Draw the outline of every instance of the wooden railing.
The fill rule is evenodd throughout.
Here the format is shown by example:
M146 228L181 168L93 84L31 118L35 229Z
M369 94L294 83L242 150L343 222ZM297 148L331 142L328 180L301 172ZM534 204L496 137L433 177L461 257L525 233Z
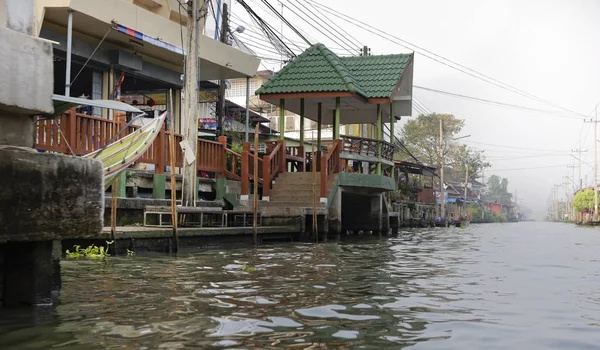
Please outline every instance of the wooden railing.
M269 197L270 193L270 189L272 180L280 173L285 172L286 168L286 163L285 142L281 140L277 142L277 146L268 154L263 156L263 160L262 167L263 171L262 173L263 177L262 182L263 186L262 188L263 192L262 193L263 197Z
M241 180L241 163L242 155L231 150L226 148L226 160L227 162L225 170L226 177L236 180Z
M340 169L340 158L342 142L341 140L334 140L332 144L329 148L326 154L322 155L321 158L320 174L321 178L320 190L321 198L327 198L327 187L329 180L334 174L339 173Z
M254 161L255 153L250 150L250 143L243 143L242 153L240 159L241 165L240 163L241 171L240 175L241 187L241 195L249 195L249 181L254 179L255 175L254 166ZM258 154L258 182L263 184L263 158L262 160L259 152Z
M92 152L106 145L109 141L117 132L124 123L90 115L78 114L71 110L53 120L42 120L37 123L34 129L35 148L40 150L64 153L65 154L84 155Z
M79 114L72 110L53 120L42 120L37 123L34 132L35 148L39 150L72 154L80 156L96 151L106 145L126 124L124 117L117 120L113 120L85 114ZM226 176L230 178L239 180L241 173L238 165L232 172L227 169L227 159L232 157L236 159L236 164L241 164L241 156L227 149L226 137L221 136L217 142L198 138L197 143L197 153L196 162L198 171L212 172L219 176ZM170 132L163 128L150 148L145 152L137 162L154 165L156 174L164 173L166 165L170 164ZM182 139L182 134L175 134L175 167L183 167L183 154L179 143ZM136 125L130 125L118 137L122 137L141 127Z
M366 138L347 136L341 136L342 146L342 152L346 153L355 154L368 157L379 158L389 161L393 161L394 145L390 144L389 142ZM379 150L381 146L381 155L379 155Z

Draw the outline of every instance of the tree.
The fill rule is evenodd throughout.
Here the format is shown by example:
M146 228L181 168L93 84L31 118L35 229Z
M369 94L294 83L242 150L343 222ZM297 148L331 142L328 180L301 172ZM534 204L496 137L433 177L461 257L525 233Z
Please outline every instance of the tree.
M586 189L586 190L578 192L575 196L573 200L573 207L575 211L580 212L584 209L589 209L593 208L594 204L594 191L591 189Z
M454 151L454 165L453 163L454 173L457 181L464 182L468 174L468 179L480 178L482 170L491 166L491 164L487 161L483 151L472 148L462 144L455 153Z
M416 119L408 121L402 128L402 142L404 146L409 151L419 160L427 165L440 167L441 162L441 156L451 156L452 151L456 149L457 142L452 140L462 129L464 125L464 120L458 119L453 114L442 114L433 113L429 114L421 114ZM440 118L443 122L443 135L445 146L443 150L440 149Z
M493 200L500 203L505 204L510 204L512 201L512 194L508 192L508 181L505 177L501 179L498 175L492 175L488 180L488 185L487 183L488 191L488 196Z

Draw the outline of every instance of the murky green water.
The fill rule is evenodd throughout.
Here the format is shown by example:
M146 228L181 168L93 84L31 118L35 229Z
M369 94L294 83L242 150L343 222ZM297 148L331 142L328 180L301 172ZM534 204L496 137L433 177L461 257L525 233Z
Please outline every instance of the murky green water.
M216 250L186 254L179 257L145 256L111 258L109 262L62 262L63 286L58 305L29 312L0 310L0 348L5 349L157 349L217 348L230 349L307 348L363 348L374 349L410 347L432 349L600 349L600 230L579 228L568 225L541 223L514 224L472 226L466 229L436 229L403 233L399 238L385 240L367 240L318 245L292 244L233 250ZM244 272L241 268L244 264L255 267L256 272Z

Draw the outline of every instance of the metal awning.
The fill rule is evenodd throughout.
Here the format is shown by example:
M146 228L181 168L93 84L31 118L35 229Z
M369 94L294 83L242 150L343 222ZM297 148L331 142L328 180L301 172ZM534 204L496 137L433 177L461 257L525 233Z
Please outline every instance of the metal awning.
M79 105L91 106L95 107L135 113L145 113L137 108L122 102L111 100L92 100L86 99L53 94L52 99L54 103L54 117L58 116L64 113L68 110Z

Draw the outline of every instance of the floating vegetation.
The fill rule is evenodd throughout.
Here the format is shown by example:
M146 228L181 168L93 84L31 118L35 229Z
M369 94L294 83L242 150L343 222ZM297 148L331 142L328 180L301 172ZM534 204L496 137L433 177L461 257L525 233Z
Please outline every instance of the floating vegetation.
M255 268L247 265L243 265L241 268L242 271L247 272L255 272L256 270Z
M82 249L80 245L75 245L72 252L67 249L66 252L66 257L70 259L76 259L83 258L95 260L99 259L103 259L109 256L108 251L109 246L115 242L113 241L106 241L106 247L102 246L96 246L93 244L87 247Z

